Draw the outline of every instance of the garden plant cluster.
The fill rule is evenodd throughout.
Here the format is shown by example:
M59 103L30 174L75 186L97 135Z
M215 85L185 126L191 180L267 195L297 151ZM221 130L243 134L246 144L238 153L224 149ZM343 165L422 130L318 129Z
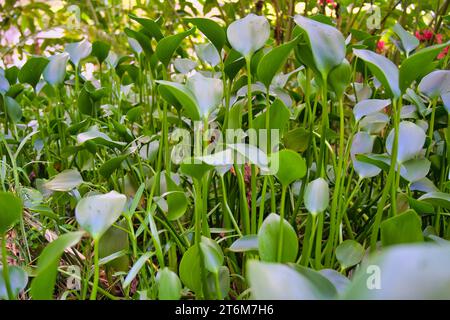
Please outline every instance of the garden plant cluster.
M449 1L381 1L334 0L306 1L282 0L265 1L177 0L161 1L18 1L0 0L0 236L1 242L0 299L134 300L216 299L220 300L277 299L450 299L450 134Z

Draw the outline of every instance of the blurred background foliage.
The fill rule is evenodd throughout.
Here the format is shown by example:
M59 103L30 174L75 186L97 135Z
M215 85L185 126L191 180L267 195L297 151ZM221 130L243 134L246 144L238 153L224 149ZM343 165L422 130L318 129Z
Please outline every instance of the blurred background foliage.
M45 1L22 0L18 1L8 0L0 0L0 44L1 68L12 65L21 66L29 55L49 55L61 49L62 44L79 40L86 37L92 41L101 40L111 43L113 50L119 54L127 51L127 37L122 30L131 24L137 28L139 24L130 21L129 14L154 19L163 26L166 34L188 28L187 23L182 19L190 17L206 17L214 19L224 27L233 21L251 12L265 15L270 21L274 40L279 44L291 38L293 26L293 20L289 18L296 14L309 15L322 15L323 21L335 24L344 34L358 37L358 33L369 33L381 39L377 44L377 50L387 52L390 46L391 27L398 21L408 30L415 33L419 39L429 44L447 40L450 20L448 13L450 0L381 0L377 1L339 0L312 0L306 1L284 0L258 1L252 0L200 0L196 1L174 0L165 1L151 0L94 0L72 1L55 0Z

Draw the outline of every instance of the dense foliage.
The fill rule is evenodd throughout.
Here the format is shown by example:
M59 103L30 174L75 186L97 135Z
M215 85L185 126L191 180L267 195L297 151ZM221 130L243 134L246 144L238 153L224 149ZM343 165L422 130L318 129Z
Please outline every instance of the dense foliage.
M344 0L296 1L289 0L257 1L16 1L0 0L0 190L0 235L1 241L0 299L311 299L450 298L450 140L449 1L358 1Z

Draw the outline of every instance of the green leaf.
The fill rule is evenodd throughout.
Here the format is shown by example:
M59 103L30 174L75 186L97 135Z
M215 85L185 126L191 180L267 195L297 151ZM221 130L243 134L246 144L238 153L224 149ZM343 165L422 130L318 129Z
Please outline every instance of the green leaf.
M142 25L146 31L158 41L162 39L164 37L161 31L160 25L155 21L150 19L138 17L132 14L129 14L129 17Z
M310 139L310 131L302 127L298 127L284 134L283 138L283 143L287 149L291 149L291 150L299 152L303 152L307 150L309 145Z
M415 53L403 61L400 67L400 74L399 76L400 88L402 92L405 92L412 82L426 75L433 70L434 70L435 66L432 62L443 49L450 44L450 42L445 43L436 45L425 48Z
M191 91L185 86L181 84L168 81L160 80L155 82L159 83L158 89L162 97L170 104L181 109L182 107L184 112L191 120L195 121L200 120L200 111L197 105L196 99Z
M0 236L3 236L9 228L19 221L22 215L23 209L22 200L13 194L9 192L0 192Z
M190 30L178 34L167 36L159 41L155 50L156 54L161 62L167 67L169 64L172 56L183 40L185 38L195 32L195 28L191 28Z
M274 48L262 57L258 64L257 70L257 74L260 81L267 87L268 89L275 75L284 65L292 50L297 43L300 38L296 38L289 42Z
M123 283L122 284L122 288L124 289L128 287L138 274L141 269L144 265L151 257L154 254L151 252L146 252L139 258L130 270L127 275Z
M224 29L219 24L214 21L210 19L204 18L188 18L184 20L189 22L196 26L209 40L215 47L220 54L221 51L226 42L226 33Z
M112 226L104 233L99 242L99 255L100 259L108 258L122 251L128 252L129 248L129 239L127 230L128 226L125 219L124 219ZM112 268L116 271L120 271L124 272L128 271L129 267L129 256L125 254L113 259L108 259L107 266Z
M310 281L315 287L321 297L328 299L334 299L337 295L337 289L333 283L325 276L319 272L310 268L309 268L293 263L288 264L293 268L299 273Z
M184 192L184 189L177 185L171 178L169 171L166 174L166 179L167 189L168 193L166 197L167 200L168 210L167 218L171 221L176 220L183 216L187 209L188 203L187 198Z
M109 178L113 173L116 170L120 167L123 161L127 159L130 155L120 155L122 156L115 157L108 160L104 163L103 163L99 169L100 174L105 178Z
M369 300L378 299L397 300L450 299L450 270L448 267L450 264L450 246L443 246L421 243L423 244L413 244L393 246L385 249L379 254L372 255L367 261L362 264L354 276L352 281L342 298L347 299L356 299Z
M350 82L352 75L352 68L350 64L346 58L340 64L331 70L328 76L328 83L330 87L335 93L338 99L342 98L344 93Z
M65 192L70 191L76 188L84 182L80 174L77 169L68 169L63 171L55 176L49 181L44 184L44 188L54 191L58 191Z
M228 294L230 290L230 273L229 269L225 266L221 266L219 269L219 286L221 293L222 297L227 297ZM208 291L210 295L209 299L215 299L217 296L217 290L216 277L217 276L212 273L208 273L206 279Z
M231 80L233 80L239 72L245 65L246 64L245 59L240 53L233 49L229 51L224 63L224 70L227 77Z
M100 64L104 62L108 55L110 50L111 45L110 44L103 41L98 40L93 42L92 46L92 50L91 54L95 56L98 60Z
M450 194L445 193L441 192L430 192L421 196L418 200L421 201L427 202L435 206L444 207L442 208L450 209Z
M423 240L423 236L421 226L422 226L421 219L418 215L414 210L407 210L406 212L402 213L383 221L381 225L381 240L383 246L387 246L397 244L405 243L422 242Z
M280 225L283 229L283 242L281 262L294 262L297 256L298 248L298 240L295 231L288 221L284 219L282 225L280 216L274 213L272 213L266 217L258 232L258 248L260 257L262 261L273 262L277 261L278 253L278 243L280 240Z
M78 108L81 113L86 115L93 116L95 113L95 106L90 94L89 93L86 89L87 88L83 87L80 92L78 96L78 100L77 104Z
M240 238L233 242L233 244L227 249L233 252L241 252L254 251L258 251L258 236L256 235L246 235L241 238Z
M364 249L361 244L353 240L346 240L337 246L336 251L336 257L340 264L341 264L342 268L346 269L354 266L361 262L364 255Z
M140 54L143 50L145 55L150 59L153 53L153 50L151 45L151 41L149 37L143 33L133 30L129 28L125 28L124 30L125 34L129 37L129 40L130 45L134 51L138 54ZM131 40L130 39L134 39L137 43Z
M294 18L295 23L304 31L308 45L311 51L315 66L322 76L325 79L333 68L341 64L345 57L345 41L340 31L329 25L310 19L304 17L300 15L296 15Z
M224 257L221 249L219 245L213 240L209 238L202 236L200 244L200 248L202 252L203 260L206 269L210 272L217 274L224 261Z
M177 274L166 267L161 269L157 272L156 279L158 286L158 296L159 300L179 300L181 296L181 282Z
M408 32L398 23L396 23L393 28L393 30L397 35L400 39L402 46L402 48L406 54L408 56L410 52L417 48L419 46L420 42L416 37Z
M307 277L310 275L305 275L286 265L249 260L246 267L246 271L252 294L252 298L256 300L307 300L330 299L327 289L324 292L323 287L317 287L317 277L312 280ZM324 276L321 282L328 281Z
M284 187L286 187L293 182L304 177L307 171L306 162L299 154L291 150L284 149L280 151L271 155L271 166L274 166L274 162L278 162L278 169L275 174L277 178Z
M14 297L17 297L20 292L25 288L28 282L28 276L26 272L21 268L17 266L8 266L8 270L10 282L10 286ZM3 267L0 266L0 299L8 300L8 296L6 287L5 282L3 276Z
M202 263L200 247L197 245L193 245L185 252L181 260L179 267L179 274L182 282L190 289L196 293L202 292L202 284L201 269L202 269L201 265Z
M396 65L391 61L385 57L381 55L368 50L362 49L353 49L353 53L359 58L366 62L370 70L378 80L382 83L389 95L390 95L396 98L400 97L401 93L399 85L399 71Z
M8 117L13 123L16 123L20 121L22 117L22 110L19 104L16 100L11 97L5 95L4 100L5 106Z
M213 169L213 166L207 164L199 160L197 160L193 158L187 158L181 163L180 168L181 172L186 175L190 176L198 181L200 181L203 177L209 170Z
M49 300L53 299L54 286L55 286L59 263L61 257L65 250L77 244L81 239L84 232L79 231L77 232L72 232L64 234L46 246L40 255L38 259L36 275L31 284L30 292L33 298L39 300Z
M34 88L35 88L45 68L49 62L48 58L41 57L32 57L26 62L20 70L18 74L18 78L21 83L26 83L30 84Z

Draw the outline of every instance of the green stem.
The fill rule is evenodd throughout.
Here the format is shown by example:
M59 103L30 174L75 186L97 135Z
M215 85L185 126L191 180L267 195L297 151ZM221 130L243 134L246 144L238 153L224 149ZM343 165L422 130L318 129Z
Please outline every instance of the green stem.
M373 253L376 249L376 245L378 238L378 234L381 221L386 201L390 191L395 178L396 165L397 161L398 145L398 124L397 118L395 115L394 124L394 131L395 133L394 138L394 142L391 157L391 162L386 184L383 190L382 196L377 206L377 210L372 228L370 243L370 248ZM393 113L397 115L397 107L395 99L393 105ZM393 201L393 199L390 200Z
M99 281L99 239L94 239L94 277L93 286L90 297L90 300L96 300Z
M277 260L278 262L282 262L282 255L283 243L284 235L283 237L284 225L284 216L285 200L286 196L287 186L282 186L281 200L280 207L280 224L279 237L277 255Z

